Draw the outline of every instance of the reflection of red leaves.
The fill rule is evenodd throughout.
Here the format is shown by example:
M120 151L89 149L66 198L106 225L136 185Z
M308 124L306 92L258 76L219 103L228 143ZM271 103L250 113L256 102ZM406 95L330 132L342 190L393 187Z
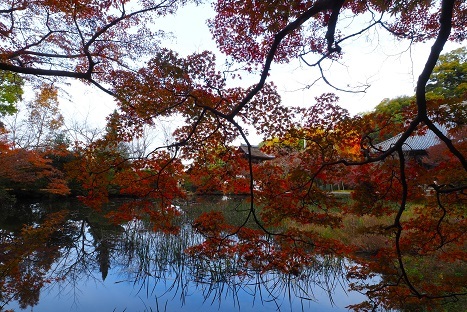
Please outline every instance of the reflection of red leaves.
M55 233L61 229L64 223L68 211L62 211L48 215L46 220L39 226L27 226L23 228L18 236L12 241L0 244L2 252L0 256L0 270L2 277L0 284L0 291L3 300L7 301L13 297L18 300L22 309L24 309L29 306L35 306L38 302L41 288L46 284L55 281L45 277L47 273L51 268L53 263L59 255L59 245L53 242Z

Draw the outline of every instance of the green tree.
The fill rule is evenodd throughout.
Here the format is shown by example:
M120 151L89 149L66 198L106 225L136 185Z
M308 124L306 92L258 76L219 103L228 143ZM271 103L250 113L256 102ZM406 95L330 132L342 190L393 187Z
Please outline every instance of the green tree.
M7 115L12 115L17 112L16 104L22 99L24 82L22 78L17 74L8 71L0 70L0 117Z
M437 64L434 68L433 72L427 86L427 97L429 100L429 109L432 115L439 119L443 119L447 120L453 124L462 125L467 125L467 110L465 109L467 97L467 48L463 47L440 56Z
M393 121L399 124L405 122L403 114L405 110L409 109L410 105L413 105L415 100L414 96L400 96L395 98L389 99L388 98L384 99L374 108L374 112L384 114L386 114L391 117Z
M441 55L426 86L429 112L434 118L440 120L439 116L442 115L445 123L449 120L461 125L466 124L467 120L463 102L467 97L467 48L463 47ZM384 130L378 132L378 139L383 140L398 134L406 122L411 120L416 109L416 98L414 94L413 96L400 96L390 99L383 99L374 109L371 113L386 117L381 118L382 122L381 126Z
M441 55L434 69L426 88L428 92L434 95L441 96L446 99L456 98L465 100L467 97L467 47L461 47L463 48L456 49L448 53Z

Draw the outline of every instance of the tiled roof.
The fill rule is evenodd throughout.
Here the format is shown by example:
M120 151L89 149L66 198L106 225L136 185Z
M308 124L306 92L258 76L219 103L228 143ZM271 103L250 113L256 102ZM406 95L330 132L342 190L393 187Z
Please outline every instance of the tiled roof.
M275 157L271 155L266 154L261 151L260 150L258 146L252 146L250 147L251 153L251 157L254 159L265 160L274 159ZM241 144L240 149L246 154L244 155L249 155L248 151L248 147L249 146Z
M424 134L420 135L415 135L411 136L407 139L401 149L405 152L424 151L433 146L442 142L439 139L435 134L435 133L428 129ZM391 138L376 145L377 148L384 151L392 147L397 141L401 137L402 133L401 133ZM445 135L447 135L447 127L437 124L434 125Z

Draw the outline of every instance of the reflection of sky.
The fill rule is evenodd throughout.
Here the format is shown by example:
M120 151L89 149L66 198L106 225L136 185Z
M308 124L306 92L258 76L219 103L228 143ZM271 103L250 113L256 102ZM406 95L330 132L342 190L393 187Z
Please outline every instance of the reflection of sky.
M213 276L210 270L215 264L210 263L211 267L199 267L203 262L191 262L185 258L177 260L178 247L182 250L189 244L199 241L200 237L190 231L190 227L183 227L188 240L181 242L174 236L142 231L142 222L134 222L133 228L125 227L125 233L121 238L133 238L142 247L149 247L146 255L151 261L138 259L138 247L134 252L132 260L127 259L130 253L124 248L124 239L114 244L108 277L103 282L96 261L95 247L100 243L91 235L91 226L85 226L84 237L79 239L83 244L71 249L78 253L85 251L89 256L81 262L75 261L76 255L57 261L53 271L69 270L66 280L43 290L38 306L33 307L32 311L56 312L71 311L257 311L347 311L345 306L363 301L365 297L357 293L347 293L342 289L347 287L344 280L331 268L319 267L318 272L311 270L311 274L303 279L291 279L287 282L287 276L279 274L252 275L248 278L243 278L227 273ZM326 281L336 286L332 295L333 306L326 290ZM138 268L144 265L152 276L142 274ZM299 299L307 295L316 300ZM79 229L80 221L71 221ZM10 305L15 311L21 311L17 306ZM179 263L188 263L192 266L180 266ZM214 279L218 283L208 284ZM199 274L194 273L200 268ZM258 284L259 279L264 282Z
M94 281L80 282L78 298L73 302L72 294L58 296L52 292L42 294L40 304L32 309L37 312L72 311L176 311L240 311L244 312L251 311L276 311L279 304L281 311L302 311L302 303L304 311L347 311L344 306L364 300L363 296L356 293L346 294L343 290L338 288L334 294L333 299L336 305L332 307L326 292L319 288L313 290L318 302L302 301L298 298L293 298L290 305L288 297L276 302L267 302L267 296L263 287L263 303L258 296L254 297L243 291L238 291L238 298L233 298L232 293L223 293L220 299L209 298L205 301L200 291L192 284L188 287L184 305L181 305L180 294L175 291L168 291L163 282L143 288L138 294L138 286L134 287L131 282L123 282L115 275L110 272L108 278L102 283ZM17 307L12 306L15 310L20 311ZM99 273L95 272L97 278Z
M347 282L343 276L348 262L329 257L317 257L313 267L301 269L300 278L272 272L262 275L242 265L242 261L222 257L218 260L189 257L184 251L188 247L202 242L204 237L194 232L190 225L194 217L201 212L215 207L226 212L228 221L235 223L234 217L242 218L238 211L241 199L234 199L212 203L209 198L196 203L187 203L190 208L181 208L185 213L180 217L181 235L170 235L147 230L151 225L141 221L133 221L121 226L111 225L99 214L86 209L73 210L59 240L61 248L61 258L56 260L48 274L49 278L64 277L59 281L45 285L41 292L39 304L25 310L50 312L79 311L237 311L347 311L346 306L364 301L365 297L357 293L346 293ZM43 217L47 214L47 205L28 205L34 213ZM13 303L3 308L21 312L17 304ZM101 270L109 267L108 274L103 281ZM244 275L237 275L239 271L249 273ZM61 206L54 203L54 211ZM332 301L327 290L331 289ZM72 208L64 203L64 207Z

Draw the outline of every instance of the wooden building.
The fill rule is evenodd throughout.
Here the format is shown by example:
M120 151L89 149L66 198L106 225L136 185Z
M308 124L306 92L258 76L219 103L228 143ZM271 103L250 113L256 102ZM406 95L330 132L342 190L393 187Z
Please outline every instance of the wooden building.
M256 163L263 162L261 161L271 160L275 158L274 156L263 153L258 146L250 146L251 156L252 161ZM246 158L250 158L250 153L247 145L243 144L241 144L238 150L244 154Z

